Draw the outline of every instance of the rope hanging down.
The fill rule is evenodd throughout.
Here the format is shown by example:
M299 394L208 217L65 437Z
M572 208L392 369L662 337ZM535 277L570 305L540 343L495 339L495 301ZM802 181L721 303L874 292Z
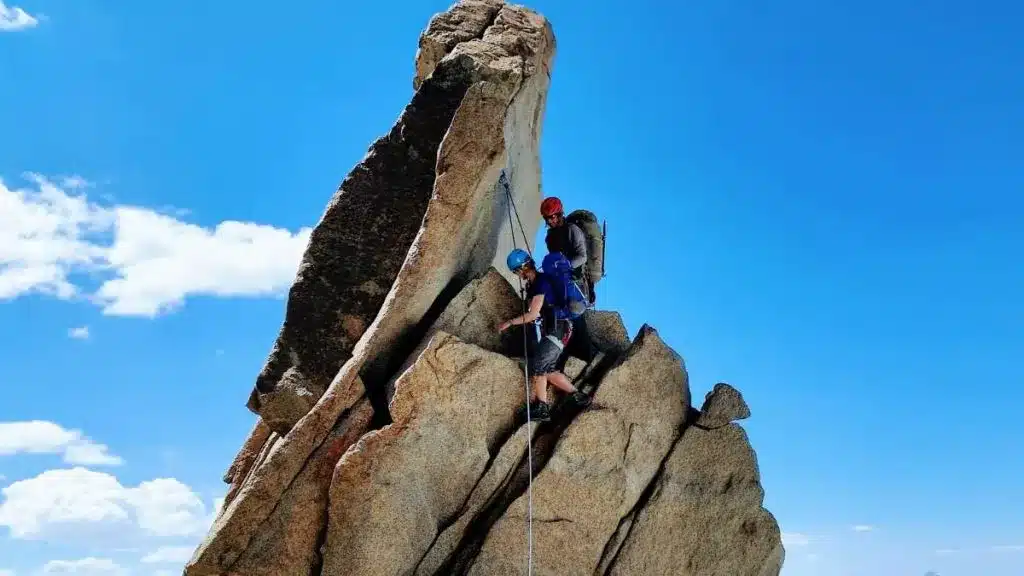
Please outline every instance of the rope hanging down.
M528 371L529 361L529 351L526 324L522 324L524 352L524 375L526 407L526 443L528 458L528 512L527 535L527 575L532 576L532 525L533 521L532 482L533 471L532 456L532 439L530 405L530 384ZM510 187L504 170L502 170L499 180L503 187L507 201L508 211L513 248L517 248L514 225L512 220L513 210L524 240L527 252L532 256L529 246L529 241L518 215L518 211L510 191ZM522 301L523 317L525 318L527 311L524 286L521 278L517 277Z

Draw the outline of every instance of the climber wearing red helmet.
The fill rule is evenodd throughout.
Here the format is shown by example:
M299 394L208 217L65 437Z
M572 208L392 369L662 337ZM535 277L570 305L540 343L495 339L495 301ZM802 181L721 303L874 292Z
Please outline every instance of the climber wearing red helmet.
M588 258L586 237L582 229L572 222L566 221L562 201L557 197L552 196L544 199L540 206L540 212L548 228L545 241L549 253L560 252L568 259L573 270L572 275L573 279L583 290L592 305L596 297L593 286L588 282L585 268ZM574 323L574 329L578 332L573 347L573 355L589 362L593 357L594 351L585 319L581 316Z
M587 260L587 248L585 235L579 227L565 220L562 202L556 197L548 197L541 203L540 210L542 216L549 229L546 236L546 243L549 252L562 252L571 263L575 278L583 279L583 267Z

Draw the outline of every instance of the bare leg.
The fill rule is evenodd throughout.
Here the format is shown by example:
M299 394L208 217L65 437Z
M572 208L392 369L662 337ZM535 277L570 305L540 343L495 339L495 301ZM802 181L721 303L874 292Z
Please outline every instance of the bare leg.
M538 400L541 402L547 403L547 391L548 375L541 375L532 377L532 390L534 399Z
M547 377L548 381L563 392L570 393L576 392L577 390L568 379L566 375L560 372L548 373Z

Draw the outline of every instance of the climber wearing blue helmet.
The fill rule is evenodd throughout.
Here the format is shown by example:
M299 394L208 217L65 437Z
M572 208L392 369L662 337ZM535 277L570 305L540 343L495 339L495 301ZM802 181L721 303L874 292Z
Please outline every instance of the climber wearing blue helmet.
M533 267L533 261L529 253L522 249L513 249L508 255L506 260L507 266L511 272L518 273L519 269L528 263Z
M578 405L585 405L590 398L578 391L565 374L560 371L558 365L564 350L572 335L572 322L566 319L557 319L552 305L555 301L554 284L549 276L538 271L532 257L523 249L515 249L508 255L506 262L509 270L517 275L526 285L526 295L528 306L526 313L500 323L497 331L502 332L513 326L538 322L541 334L539 341L530 337L527 358L528 369L531 379L531 396L528 400L532 419L544 421L550 419L547 391L548 383L569 394Z

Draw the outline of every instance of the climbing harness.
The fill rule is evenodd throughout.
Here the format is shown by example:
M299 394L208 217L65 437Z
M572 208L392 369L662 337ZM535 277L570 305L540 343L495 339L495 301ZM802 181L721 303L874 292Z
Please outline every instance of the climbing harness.
M530 405L530 385L528 369L529 363L529 349L525 322L522 326L524 351L524 376L526 407L526 443L528 458L528 495L527 550L527 575L532 576L532 530L533 516L532 483L533 472L532 457L532 439ZM515 228L512 221L513 211L524 239L526 250L533 258L529 245L529 241L521 222L510 189L510 185L503 169L498 179L503 187L507 201L508 211L513 248L518 248L515 236ZM524 286L521 278L517 275L522 303L522 312L524 319L527 312Z

